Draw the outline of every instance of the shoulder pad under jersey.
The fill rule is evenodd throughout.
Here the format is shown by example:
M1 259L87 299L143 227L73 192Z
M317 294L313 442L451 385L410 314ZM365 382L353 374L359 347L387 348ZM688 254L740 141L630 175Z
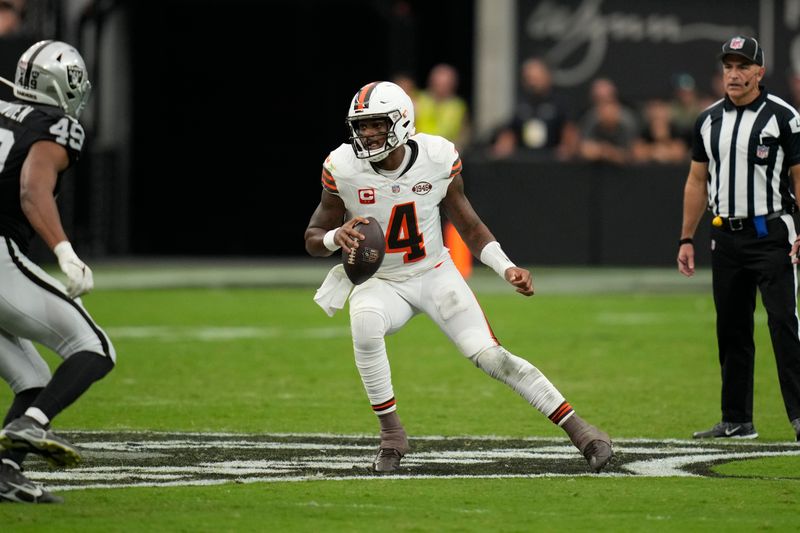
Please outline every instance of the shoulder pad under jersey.
M22 124L38 139L53 141L63 146L67 151L71 160L77 159L83 147L85 139L85 131L79 121L67 115L60 109L53 106L39 105L31 105L32 111L26 114L22 120ZM27 104L20 107L26 108Z
M430 160L436 163L441 163L452 164L454 160L458 159L459 155L452 142L443 137L439 136L424 134L420 133L413 137L419 146L421 151L425 152Z

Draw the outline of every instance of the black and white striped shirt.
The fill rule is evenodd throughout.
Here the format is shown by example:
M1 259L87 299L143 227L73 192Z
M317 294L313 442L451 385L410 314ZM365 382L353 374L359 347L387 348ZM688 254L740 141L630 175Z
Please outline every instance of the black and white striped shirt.
M759 97L748 105L737 107L727 96L707 108L699 115L695 125L692 157L694 161L709 163L708 196L709 207L713 214L725 217L753 217L793 208L795 200L789 172L790 167L800 162L800 114L783 99L768 93L762 85Z

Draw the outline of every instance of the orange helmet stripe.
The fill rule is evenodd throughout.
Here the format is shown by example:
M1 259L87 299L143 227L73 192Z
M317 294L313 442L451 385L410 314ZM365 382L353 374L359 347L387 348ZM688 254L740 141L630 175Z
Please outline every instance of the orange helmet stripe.
M373 82L363 87L359 92L354 103L354 110L361 110L365 109L369 107L369 99L373 90L377 84L377 82Z

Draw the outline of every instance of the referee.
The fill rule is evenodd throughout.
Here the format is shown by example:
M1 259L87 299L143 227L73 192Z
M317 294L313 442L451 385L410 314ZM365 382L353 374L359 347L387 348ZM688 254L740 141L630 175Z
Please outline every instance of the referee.
M688 277L695 273L693 236L706 208L712 213L711 244L713 292L717 321L716 330L721 377L721 421L709 430L694 432L694 438L757 438L758 434L753 424L754 312L758 288L766 312L785 408L796 438L800 440L800 326L797 313L797 288L796 255L800 246L796 223L800 185L800 114L785 101L768 92L760 83L765 73L764 51L753 37L736 36L724 43L720 55L726 96L700 113L695 124L691 163L684 191L682 231L677 259L679 272Z

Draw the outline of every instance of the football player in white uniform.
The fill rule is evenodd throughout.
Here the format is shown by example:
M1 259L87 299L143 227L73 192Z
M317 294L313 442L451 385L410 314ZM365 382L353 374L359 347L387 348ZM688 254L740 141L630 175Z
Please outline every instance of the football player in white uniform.
M92 271L75 253L64 231L55 199L62 174L80 157L85 135L78 118L86 103L91 87L83 58L73 47L64 42L47 40L35 43L19 58L14 82L0 80L12 87L18 100L11 102L0 101L0 376L8 383L15 395L0 434L0 501L47 503L62 501L22 475L21 466L27 452L39 454L56 466L75 464L80 458L78 449L49 429L50 421L82 395L94 382L107 374L116 364L114 347L83 306L79 296L93 288ZM54 253L67 280L66 286L33 263L25 254L35 231ZM49 366L35 349L33 341L44 345L64 359L51 377Z
M367 84L358 91L350 105L347 117L351 138L329 154L322 167L322 198L311 218L304 238L309 255L325 258L341 248L348 254L364 236L353 227L356 222L366 222L365 217L373 216L385 230L386 255L378 271L364 283L353 287L339 264L331 270L314 298L330 316L350 298L350 319L356 364L369 400L380 423L380 446L372 468L377 472L396 471L403 456L411 449L398 413L384 337L398 331L416 314L425 313L437 324L465 357L491 376L507 384L563 430L597 473L614 457L608 435L580 418L554 385L532 364L506 350L496 339L475 296L455 266L443 244L440 205L472 252L526 297L534 294L531 274L508 259L493 235L477 215L464 193L461 160L452 142L441 137L415 133L413 101L396 84L382 81Z

